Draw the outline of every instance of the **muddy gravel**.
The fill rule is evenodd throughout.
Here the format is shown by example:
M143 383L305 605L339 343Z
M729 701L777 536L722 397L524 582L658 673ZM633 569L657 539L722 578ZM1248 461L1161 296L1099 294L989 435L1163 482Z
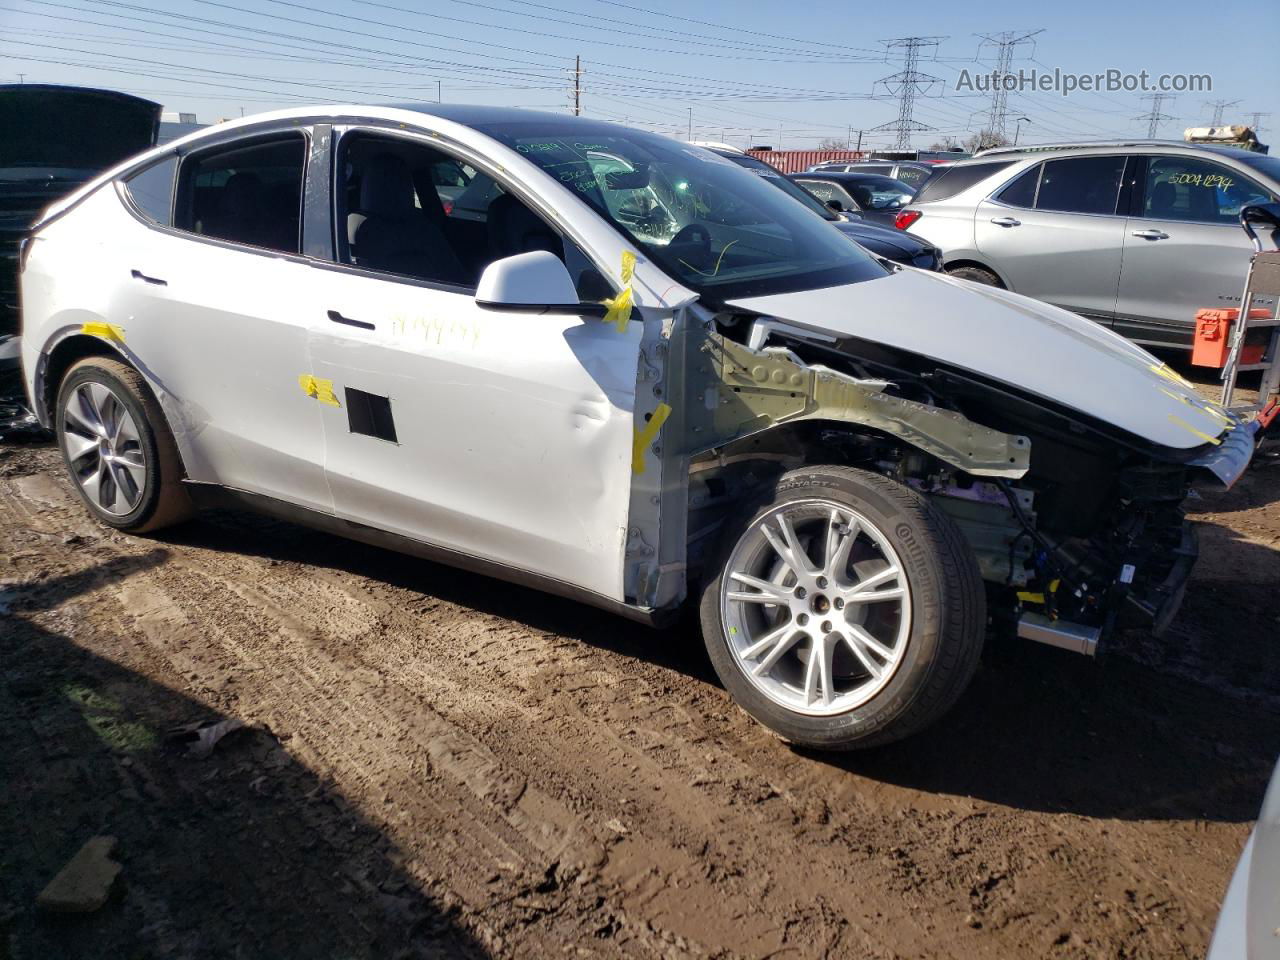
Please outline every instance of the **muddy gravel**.
M0 958L759 957L954 958L1203 956L1229 875L1253 821L1280 744L1280 609L1280 465L1255 468L1234 491L1195 503L1204 549L1183 613L1169 637L1125 636L1098 662L1030 644L990 644L972 689L939 727L897 746L853 755L810 755L787 748L737 710L716 682L691 624L658 633L556 598L290 526L241 515L213 513L153 540L116 534L87 519L47 444L0 446ZM92 914L47 916L35 907L39 891L92 836L112 836L122 871L109 903ZM173 730L225 718L244 722L199 759Z

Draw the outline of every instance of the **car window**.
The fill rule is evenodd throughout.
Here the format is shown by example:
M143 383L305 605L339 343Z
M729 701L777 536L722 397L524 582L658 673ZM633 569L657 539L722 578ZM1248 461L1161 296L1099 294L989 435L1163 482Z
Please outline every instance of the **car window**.
M860 209L851 195L838 185L829 181L803 179L796 181L825 203L833 200L839 202L843 208L853 211Z
M580 249L487 174L424 143L358 132L346 135L340 143L336 170L337 222L346 228L339 231L339 261L376 272L473 289L485 268L495 260L535 250L551 251L565 263L583 300L600 300L614 292Z
M890 175L893 169L893 164L871 164L862 163L845 168L852 172Z
M956 196L975 185L1012 165L1014 161L996 161L992 162L953 165L943 170L927 179L913 199L913 205L950 199Z
M877 210L894 209L903 206L915 196L915 190L898 179L887 176L860 173L856 176L842 180L840 186L851 195L860 208Z
M177 168L177 157L171 155L128 177L124 182L125 189L136 209L149 221L166 226L171 224L171 220L174 179Z
M180 169L178 202L173 225L195 234L288 253L298 253L301 198L307 151L307 139L298 133L280 139L226 145L186 157Z
M1272 198L1267 191L1229 168L1193 157L1154 157L1149 161L1141 216L1156 219L1229 224L1235 224L1241 208L1250 203L1267 202Z
M1029 209L1034 207L1037 189L1043 164L1036 164L1015 179L996 194L995 199L1007 205Z
M1088 156L1045 161L1035 208L1040 210L1103 215L1114 214L1125 161L1121 156Z
M929 177L930 171L918 167L902 165L898 167L895 178L910 186L917 188Z

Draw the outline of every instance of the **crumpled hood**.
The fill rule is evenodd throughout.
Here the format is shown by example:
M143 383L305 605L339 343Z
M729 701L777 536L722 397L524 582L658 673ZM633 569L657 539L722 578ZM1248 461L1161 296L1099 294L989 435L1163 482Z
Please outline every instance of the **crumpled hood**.
M1003 290L924 271L902 270L880 279L842 286L735 300L729 305L764 314L819 332L859 338L918 354L1020 389L1109 424L1153 443L1177 449L1191 449L1217 439L1234 421L1217 405L1199 398L1187 382L1155 357L1109 330L1068 311Z

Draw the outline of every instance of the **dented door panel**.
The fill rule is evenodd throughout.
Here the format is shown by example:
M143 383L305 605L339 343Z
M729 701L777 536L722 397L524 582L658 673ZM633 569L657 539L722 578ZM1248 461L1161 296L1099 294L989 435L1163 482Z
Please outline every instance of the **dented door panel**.
M622 332L593 318L499 312L478 307L470 293L387 279L345 269L312 268L310 349L316 378L331 382L332 401L320 404L326 444L326 470L338 516L585 588L611 599L622 599L622 552L626 528L639 323ZM349 387L386 400L396 440L354 431ZM331 311L360 326L329 319Z

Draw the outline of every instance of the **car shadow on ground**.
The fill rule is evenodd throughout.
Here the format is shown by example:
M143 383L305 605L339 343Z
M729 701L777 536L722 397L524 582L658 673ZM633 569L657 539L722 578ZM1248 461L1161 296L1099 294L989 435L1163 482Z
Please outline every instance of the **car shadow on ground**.
M168 735L176 725L222 718L208 706L84 648L75 638L90 628L76 612L87 591L164 563L169 551L160 546L147 554L93 566L84 572L4 588L0 603L0 657L6 666L0 681L0 957L384 958L489 956L485 950L399 866L400 853L375 825L360 816L333 785L312 773L265 729L244 729L227 735L204 760L192 756ZM34 906L39 891L88 839L100 834L118 838L114 856L124 867L111 900L94 913L46 916ZM147 653L127 650L134 641L97 635L93 645L99 652L118 644L122 660Z
M814 761L874 779L924 791L969 796L1017 808L1104 817L1238 822L1254 819L1280 740L1280 713L1182 677L1160 672L1122 652L1099 661L1021 641L992 641L975 680L954 710L932 729L897 745L849 754L806 754ZM362 576L561 635L682 674L702 684L718 685L693 618L660 632L572 601L282 523L219 512L171 533L174 540L202 547L320 566Z

